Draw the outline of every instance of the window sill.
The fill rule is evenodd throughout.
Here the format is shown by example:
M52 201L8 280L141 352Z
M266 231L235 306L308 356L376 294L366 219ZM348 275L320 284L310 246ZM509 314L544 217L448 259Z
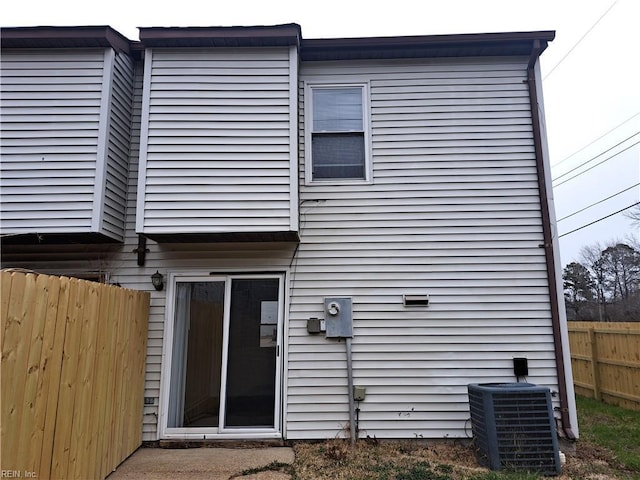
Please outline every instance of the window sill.
M308 180L305 182L305 186L338 186L361 185L369 185L373 184L373 180L359 179L329 179L325 180Z

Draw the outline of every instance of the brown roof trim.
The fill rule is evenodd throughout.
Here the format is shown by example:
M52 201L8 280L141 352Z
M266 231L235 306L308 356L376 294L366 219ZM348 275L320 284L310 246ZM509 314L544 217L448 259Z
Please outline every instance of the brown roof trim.
M58 27L54 26L40 26L36 27L13 27L0 29L1 48L87 48L110 47L119 52L129 53L131 42L124 36L109 26Z
M301 39L301 29L299 25L294 23L281 25L265 26L203 27L160 27L140 28L140 42L147 47L223 47L246 46L279 46L300 45Z
M287 24L267 26L199 27L156 27L140 28L140 42L132 42L115 30L108 26L55 27L51 26L1 28L2 48L85 48L110 47L120 52L130 53L145 47L192 47L299 46L302 61L373 59L479 56L529 55L534 42L539 42L541 53L556 34L551 31L412 36L311 39L303 40L300 24Z
M540 54L546 47L548 42L554 39L555 31L536 31L532 32L517 32L416 36L343 38L327 39L310 39L301 41L301 60L306 61L372 59L405 58L452 57L471 56L529 56L534 42L538 41L541 46Z

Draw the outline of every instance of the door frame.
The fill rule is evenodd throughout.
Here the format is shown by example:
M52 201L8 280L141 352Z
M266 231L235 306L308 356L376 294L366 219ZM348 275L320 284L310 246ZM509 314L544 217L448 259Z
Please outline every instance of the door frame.
M278 269L254 271L246 269L227 269L214 271L208 270L167 271L167 286L165 298L164 330L161 369L159 408L157 430L158 439L258 439L284 438L284 419L286 408L283 401L286 379L284 368L286 358L285 335L288 319L289 300L287 294L289 277L288 272ZM230 291L232 279L273 278L279 280L278 305L278 323L276 349L274 428L230 428L224 426L224 416L227 369L228 342L231 300ZM221 379L220 419L218 427L168 427L169 406L176 300L176 283L181 282L207 282L224 281L225 285Z

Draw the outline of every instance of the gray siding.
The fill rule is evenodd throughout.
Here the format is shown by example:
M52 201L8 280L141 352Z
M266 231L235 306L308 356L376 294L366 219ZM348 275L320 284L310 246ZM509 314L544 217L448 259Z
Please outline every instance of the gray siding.
M296 84L291 81L290 52L288 48L262 49L219 49L195 50L147 50L145 72L145 93L144 97L137 230L149 234L166 233L276 232L292 230L292 203L297 201L291 190L297 174L290 158L296 147L295 129L291 132L292 115L290 99Z
M306 333L306 318L322 315L323 296L353 297L355 384L367 387L367 399L360 404L360 428L364 434L379 437L464 437L468 408L466 384L476 382L514 381L511 357L526 356L530 360L530 381L557 388L549 297L542 234L530 111L525 78L526 61L508 60L361 63L341 67L333 64L301 64L301 81L315 83L368 82L370 90L373 164L373 185L301 185L301 244L294 263L290 321L287 405L287 438L322 438L334 436L348 423L344 344ZM430 294L429 307L402 307L402 294ZM304 150L301 146L301 183L304 178Z
M121 89L126 82L121 78L112 79L112 50L37 50L3 51L2 56L1 145L2 167L2 234L42 233L102 233L117 240L123 239L124 194L123 187L126 176L126 147L129 125L122 124L125 115L110 122L110 115L125 99L119 91L113 94L114 110L110 110L111 86ZM116 63L117 76L123 76L122 66L131 61L118 56Z

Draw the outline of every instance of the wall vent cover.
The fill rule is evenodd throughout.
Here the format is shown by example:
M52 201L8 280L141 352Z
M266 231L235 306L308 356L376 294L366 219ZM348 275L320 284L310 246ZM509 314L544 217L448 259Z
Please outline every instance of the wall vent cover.
M478 459L481 464L495 470L522 470L539 472L549 475L560 474L560 461L550 392L548 388L526 383L494 383L492 384L472 384L468 385L472 429L476 444Z

